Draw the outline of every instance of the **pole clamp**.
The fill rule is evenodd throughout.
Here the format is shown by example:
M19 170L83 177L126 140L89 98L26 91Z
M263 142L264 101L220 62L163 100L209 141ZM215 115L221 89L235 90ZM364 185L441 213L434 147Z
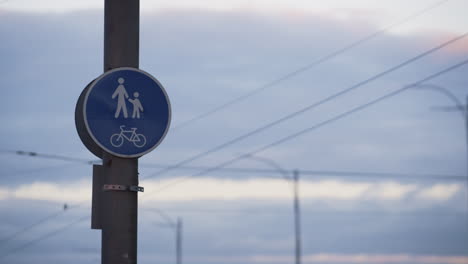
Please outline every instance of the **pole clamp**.
M144 192L144 187L136 186L131 186L112 184L104 184L103 189L105 191L123 191L140 192Z

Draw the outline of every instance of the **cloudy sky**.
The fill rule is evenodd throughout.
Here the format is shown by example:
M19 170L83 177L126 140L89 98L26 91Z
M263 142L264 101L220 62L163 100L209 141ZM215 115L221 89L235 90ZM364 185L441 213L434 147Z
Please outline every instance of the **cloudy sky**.
M440 90L447 89L461 104L465 104L468 65L461 65L425 82L335 121L335 117L445 70L468 59L468 38L458 38L468 31L467 0L370 1L230 0L155 1L141 0L140 68L152 74L165 86L172 104L172 126L164 141L156 150L140 159L140 185L146 189L140 196L139 225L139 263L174 263L174 231L157 212L162 211L174 220L180 218L183 222L184 263L292 263L294 243L291 187L274 166L279 166L288 172L299 169L302 218L303 263L468 263L467 163L465 126L462 113L454 108L456 102ZM43 0L0 0L0 82L3 92L0 116L3 126L0 130L0 263L100 263L100 231L90 230L91 165L77 160L56 159L52 155L77 158L86 161L98 160L82 144L75 130L74 119L75 104L83 88L103 71L103 1ZM157 173L165 167L189 159L264 126L283 120L270 127L165 173ZM247 94L252 95L201 119L188 121ZM349 88L353 89L317 107L308 107ZM45 155L33 157L15 155L16 150L34 151ZM225 169L204 173L206 168L218 166L229 162ZM438 47L424 56L417 56Z

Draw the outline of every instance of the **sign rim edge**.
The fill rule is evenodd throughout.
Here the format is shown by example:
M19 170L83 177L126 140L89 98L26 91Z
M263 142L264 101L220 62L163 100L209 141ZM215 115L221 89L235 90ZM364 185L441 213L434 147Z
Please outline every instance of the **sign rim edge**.
M171 104L169 98L165 89L159 81L153 76L147 72L138 68L128 67L119 67L105 72L93 81L85 95L83 102L83 117L85 126L88 133L93 140L102 150L107 152L115 156L123 158L138 158L149 153L150 152L160 145L166 136L169 130L172 119L172 113ZM168 120L166 128L162 136L154 146L147 150L138 154L127 155L123 154L119 154L109 150L109 149L101 144L95 137L89 127L86 112L88 97L90 93L98 82L107 75L119 70L129 70L141 73L149 77L158 84L166 99L168 106Z

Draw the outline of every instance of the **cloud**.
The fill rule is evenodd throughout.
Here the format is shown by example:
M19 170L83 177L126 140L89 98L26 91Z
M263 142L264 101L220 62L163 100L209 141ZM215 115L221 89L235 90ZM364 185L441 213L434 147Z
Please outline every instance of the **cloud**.
M65 201L72 202L80 202L86 200L90 200L91 196L91 186L83 181L73 182L62 185L60 184L49 182L35 182L31 184L24 184L17 187L4 192L3 200L4 199L8 198L21 199L40 200L45 201L59 202L61 203Z
M436 184L431 187L426 189L420 190L417 196L422 199L444 201L450 199L456 193L460 191L463 187L461 184Z
M4 188L1 188L0 186L0 200L3 200L8 198L9 197L9 193L8 189Z
M337 180L327 180L313 183L311 182L301 183L301 194L303 198L324 199L351 200L360 199L368 189L372 187L372 184L366 183L353 183L345 182Z
M155 201L167 201L165 202L204 200L210 201L262 200L271 202L291 199L292 191L290 183L279 179L254 179L238 180L211 178L198 178L176 185L171 186L175 180L169 179L158 181L144 181L145 193L141 194L141 201L148 204ZM302 199L322 201L363 201L367 200L378 201L400 201L408 198L410 193L417 192L418 199L430 201L446 201L454 197L463 187L459 184L435 184L428 187L416 184L405 184L394 182L353 182L338 180L329 180L307 181L303 180L300 184L300 195ZM25 184L9 189L0 189L0 199L26 199L56 202L76 202L89 201L91 197L91 187L88 181L78 181L59 184L51 182L35 182L31 184ZM163 191L165 186L171 187L170 191ZM157 191L162 188L161 192Z
M306 17L321 15L328 18L332 17L344 23L350 23L360 20L371 21L375 24L389 24L397 17L403 17L434 3L426 1L413 1L409 3L402 0L385 3L368 0L361 0L349 2L337 0L331 1L277 0L273 1L257 0L226 0L222 1L212 0L181 0L177 1L155 0L141 0L141 10L143 14L153 13L157 11L178 10L201 10L223 12L235 11L240 12L255 12L261 14L286 14L295 19L302 19ZM416 23L406 24L394 31L406 33L437 28L441 30L465 30L463 22L463 11L466 7L464 1L451 1L421 17ZM0 9L27 12L50 13L71 12L79 10L103 10L103 3L89 0L74 1L70 0L44 0L40 2L33 0L14 1L4 0L0 2Z
M385 200L400 200L406 197L410 193L422 187L419 187L415 184L404 184L392 182L385 182L387 183L375 184L374 185L371 191L369 191L368 196L370 199L375 198Z

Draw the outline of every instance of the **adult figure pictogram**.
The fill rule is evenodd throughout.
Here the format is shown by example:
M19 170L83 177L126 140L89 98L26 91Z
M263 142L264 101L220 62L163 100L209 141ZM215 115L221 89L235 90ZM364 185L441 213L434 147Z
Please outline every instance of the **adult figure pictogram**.
M126 101L125 99L129 98L128 94L123 84L125 82L124 78L118 78L118 81L119 85L112 95L112 99L116 99L114 98L117 97L117 108L115 114L115 118L119 117L121 111L123 111L123 114L124 118L128 118L128 114L126 105Z

